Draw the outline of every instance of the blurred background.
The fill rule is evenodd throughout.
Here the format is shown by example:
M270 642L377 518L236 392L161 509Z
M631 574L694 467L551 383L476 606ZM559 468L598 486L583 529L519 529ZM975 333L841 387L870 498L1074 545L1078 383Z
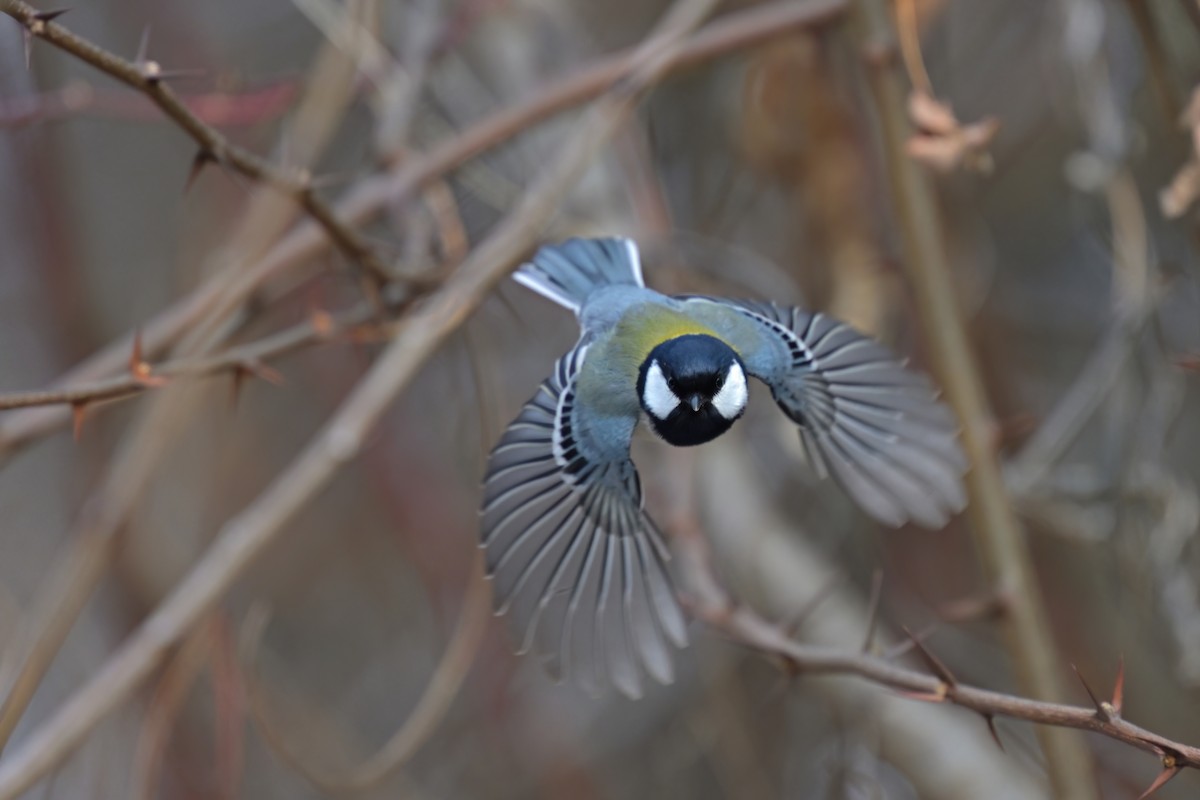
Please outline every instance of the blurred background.
M1124 657L1126 718L1179 741L1200 744L1200 397L1200 262L1197 258L1200 8L1193 0L915 0L897 5L900 39L864 42L840 15L695 64L654 87L560 208L542 238L624 233L644 244L649 284L662 290L765 297L829 311L876 335L928 371L928 338L905 276L902 220L888 187L887 142L869 76L885 68L921 90L910 112L920 130L905 153L932 176L955 290L992 409L1007 489L1028 539L1070 702L1088 704L1069 663L1105 696ZM504 621L489 617L476 570L478 483L487 449L577 335L570 315L506 281L430 360L353 461L313 501L146 685L27 797L930 798L1054 797L1032 727L998 718L999 749L981 718L951 707L914 702L856 679L796 675L695 622L674 683L635 702L553 684L534 659L515 657ZM340 311L362 306L362 273L328 251L263 280L215 334L226 349L334 315L335 335L239 370L77 410L51 417L0 411L0 689L8 693L21 660L68 595L80 594L81 610L13 734L13 748L51 714L178 583L225 522L261 494L368 370L390 328L342 325ZM107 0L74 7L62 24L109 50L191 72L170 83L195 112L237 144L279 163L309 168L331 201L646 36L668 5L630 0L214 0ZM0 394L44 387L84 359L260 256L298 219L289 202L219 165L192 172L197 147L138 94L43 42L32 42L29 69L20 27L0 19ZM879 648L913 629L964 684L1020 692L966 518L938 531L880 529L803 466L797 436L760 390L745 422L714 445L678 454L644 436L635 447L651 513L665 517L683 492L712 543L715 567L732 592L805 639L857 651L869 626L871 585L880 575ZM364 233L397 274L437 278L455 267L510 209L574 129L578 109L534 123L407 198L383 201ZM1104 738L1086 737L1099 797L1135 798L1161 770L1157 757ZM158 437L130 512L99 546L85 534L140 430ZM152 364L189 356L186 335L143 354ZM1184 771L1159 797L1197 797L1200 777ZM171 424L149 427L154 394L175 398ZM715 21L768 4L724 2Z

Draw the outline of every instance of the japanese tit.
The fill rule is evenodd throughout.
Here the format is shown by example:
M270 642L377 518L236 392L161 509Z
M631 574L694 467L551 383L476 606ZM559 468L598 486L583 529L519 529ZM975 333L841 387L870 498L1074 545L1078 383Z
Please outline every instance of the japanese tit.
M967 463L956 440L957 422L923 375L908 370L887 349L828 316L773 304L695 296L666 296L644 286L637 246L628 238L575 239L543 248L513 276L519 283L576 313L582 335L508 428L488 458L481 515L482 540L498 614L507 614L519 634L521 651L535 650L555 676L571 676L593 690L610 684L628 696L640 696L644 673L665 684L673 680L673 648L687 645L686 623L667 572L669 554L660 533L644 511L638 473L630 458L631 438L642 417L662 440L677 446L700 445L726 432L747 408L749 376L764 382L781 410L797 425L808 459L822 475L830 473L869 516L894 527L910 520L937 529L966 505L962 477Z

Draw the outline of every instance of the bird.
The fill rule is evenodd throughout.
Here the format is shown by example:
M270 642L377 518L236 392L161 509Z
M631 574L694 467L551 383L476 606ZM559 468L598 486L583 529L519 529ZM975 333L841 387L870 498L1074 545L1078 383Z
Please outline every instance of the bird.
M746 411L752 377L766 385L781 411L798 426L805 455L821 477L831 476L870 517L893 528L911 521L936 530L966 506L963 476L968 464L958 443L956 419L925 376L910 369L887 348L832 317L773 302L690 295L668 296L645 286L638 246L629 237L575 238L542 247L513 274L516 282L575 313L581 335L502 435L487 459L480 513L481 541L497 614L509 616L519 654L532 651L556 679L572 680L595 695L611 687L631 699L643 695L647 675L661 685L673 682L675 651L688 645L686 617L674 590L665 539L645 510L639 476L630 454L631 439L642 421L668 445L699 446L727 432Z

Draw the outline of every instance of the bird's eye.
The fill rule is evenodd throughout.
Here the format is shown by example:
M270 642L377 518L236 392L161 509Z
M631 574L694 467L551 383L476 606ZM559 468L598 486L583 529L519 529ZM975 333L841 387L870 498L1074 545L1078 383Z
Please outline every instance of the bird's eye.
M677 382L675 378L669 378L667 382L668 388L674 392L677 388Z
M724 383L724 379L722 376L718 376L716 380L716 385L717 389L721 389Z

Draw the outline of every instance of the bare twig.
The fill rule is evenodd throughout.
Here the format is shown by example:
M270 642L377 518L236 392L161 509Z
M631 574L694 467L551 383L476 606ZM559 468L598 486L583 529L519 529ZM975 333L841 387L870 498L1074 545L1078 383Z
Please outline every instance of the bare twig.
M321 313L300 324L261 339L209 357L173 360L154 365L144 363L145 373L130 372L123 376L61 388L21 392L0 393L0 411L39 406L66 404L76 406L130 397L165 384L168 379L186 376L208 376L222 374L272 376L265 363L306 347L328 341L353 340L370 332L369 324L375 315L375 309L364 303L349 311L337 314Z
M408 196L466 162L543 121L599 96L626 74L633 51L621 51L533 92L530 97L490 116L422 156L394 162L387 174L361 181L334 208L335 215L353 227L365 224L390 204ZM825 0L803 3L779 2L724 16L690 38L669 56L662 69L669 72L682 70L738 50L838 19L844 12L846 0ZM222 281L213 280L154 317L142 327L146 352L152 357L166 349L202 317L222 293ZM316 224L303 224L281 240L264 257L246 268L246 282L259 286L323 254L329 240ZM35 440L71 423L69 411L51 408L22 411L0 424L0 462ZM120 372L132 342L132 334L126 334L61 377L62 384L95 379Z
M97 87L81 81L72 81L58 89L36 94L14 96L0 100L0 129L10 129L84 115L141 122L162 121L162 115L145 95L135 91ZM234 127L254 125L277 118L284 113L295 97L298 84L293 80L278 80L234 91L218 91L181 94L181 102L206 123L215 127Z
M1167 54L1159 24L1153 5L1139 0L1127 0L1126 4L1137 29L1155 93L1164 117L1169 121L1174 121L1179 114L1180 106L1177 87L1173 78L1176 73L1171 64Z
M468 585L456 629L430 681L407 720L379 750L362 764L343 774L330 774L319 770L301 755L293 753L286 741L269 721L254 670L259 645L268 619L264 608L256 607L247 615L241 635L241 657L247 671L251 709L260 732L277 755L322 791L336 796L367 791L381 784L412 758L433 733L455 697L474 659L491 615L489 598L490 584L483 579L482 557L478 553L468 578Z
M640 92L663 74L683 34L704 17L714 0L683 0L668 11L662 30L637 49L628 62L626 75L577 127L577 132L503 222L475 249L457 272L422 305L413 311L371 371L291 465L249 507L224 525L212 547L175 589L89 681L0 764L0 798L8 800L25 791L72 752L100 720L123 702L154 670L170 647L213 607L258 555L277 539L287 522L361 449L369 431L414 374L535 241L538 230L553 213L562 195L571 187L614 131L624 122Z
M377 311L366 302L350 311L336 314L320 313L298 325L212 356L168 361L152 366L144 362L145 373L129 373L120 377L56 389L0 393L0 411L44 405L82 405L130 397L166 384L167 379L228 373L258 375L269 378L273 374L265 366L267 362L322 342L351 341L370 332L372 319Z
M901 55L911 83L915 90L932 97L934 93L929 75L925 65L920 42L920 28L916 0L901 0L896 4L897 30Z
M1104 402L1122 374L1153 308L1156 296L1146 220L1134 178L1126 167L1115 173L1106 190L1114 244L1113 273L1113 318L1107 332L1070 387L1015 457L1006 465L1005 472L1010 491L1018 497L1031 493L1045 477L1047 470L1061 458L1095 412Z
M55 566L36 599L37 610L5 656L15 666L10 686L6 680L0 712L0 749L5 746L79 614L114 558L125 522L157 470L160 460L195 410L202 393L178 385L168 386L143 409L144 413L126 437L101 482L82 506L70 538L69 551ZM214 255L218 268L205 303L187 327L181 329L176 351L184 358L200 358L212 353L237 327L232 318L258 288L254 273L246 274L244 267L279 238L296 214L293 202L266 185L254 197L227 250ZM347 92L352 76L340 54L324 46L319 54L299 105L288 127L299 164L316 158L345 109ZM162 384L149 367L141 335L133 335L127 369L150 384ZM70 407L78 431L86 406L76 403ZM144 36L137 63L144 63L146 40ZM327 240L324 232L314 226L317 236Z
M157 796L165 752L173 728L189 693L202 672L214 637L215 621L198 626L182 643L169 663L157 685L139 735L132 771L134 781L133 796L139 800L150 800Z
M668 530L685 540L678 549L684 588L700 584L715 600L724 594L731 609L743 603L729 595L712 571L716 564L730 585L743 587L749 607L771 619L789 620L797 607L810 604L811 589L841 576L841 588L817 609L794 636L780 628L785 637L838 652L863 652L861 645L873 629L880 644L868 654L890 664L891 637L884 624L872 619L874 603L866 603L834 565L776 508L746 448L723 440L700 455L693 514L699 521L676 514ZM1036 775L1000 756L975 723L932 703L914 705L882 687L843 679L811 681L803 690L818 695L866 739L878 740L879 756L906 774L916 795L929 800L955 800L967 797L983 800L1031 800L1045 796ZM792 682L803 678L803 667L786 657L770 656ZM695 602L699 610L709 602L701 598Z
M16 19L32 37L48 42L145 95L197 143L200 152L252 179L273 187L294 199L322 229L339 250L354 263L362 265L376 280L385 281L391 276L388 268L357 231L342 221L329 205L315 193L311 177L307 172L280 167L232 143L221 133L201 119L166 83L173 76L154 61L140 59L136 62L125 60L78 36L21 0L0 0L0 11Z
M56 568L35 618L41 621L25 648L14 648L13 653L24 652L16 677L0 708L0 746L6 740L29 702L41 678L113 555L114 536L145 479L152 471L151 451L169 439L168 416L178 416L183 397L172 403L159 403L126 449L111 475L115 476L98 495L98 501L88 505L68 559ZM306 225L296 236L285 239L266 259L251 265L230 284L224 280L214 281L159 320L160 330L147 327L145 352L152 350L152 333L159 333L158 346L166 345L165 338L175 339L211 320L217 311L229 308L231 294L244 297L254 287L326 245L326 236L314 225ZM719 55L725 48L753 42L753 36L766 37L776 34L779 26L769 27L764 22L779 23L771 14L734 20L721 36L711 36L701 42L705 49L689 51ZM102 362L124 363L133 341L129 340L100 353L92 364L84 364L83 371ZM363 197L362 213L373 213L390 198L385 181L372 196ZM806 6L804 19L819 22L831 17L841 5ZM44 415L28 427L16 426L28 436L35 425L48 425L52 409L41 408L17 413ZM664 53L661 69L683 62L674 49ZM637 52L626 55L622 62L628 73L636 67ZM544 108L535 102L530 104L531 120ZM622 73L616 72L601 87L617 82Z
M1175 741L1135 725L1116 715L1106 721L1092 708L1037 701L974 687L957 682L951 684L937 676L900 666L886 660L866 654L797 642L786 635L783 626L767 620L746 605L736 603L727 595L713 575L689 575L689 585L693 590L691 607L695 615L726 636L746 646L780 658L804 674L842 674L855 675L902 692L931 697L940 696L946 702L980 713L1022 720L1042 725L1092 731L1152 753L1177 766L1200 769L1200 748ZM697 563L711 569L706 558L683 558L681 562L694 568ZM683 546L694 546L694 540L676 539Z
M875 62L869 76L880 115L894 207L904 231L907 251L906 266L938 378L963 425L962 440L972 467L967 479L971 525L992 589L1011 598L1006 617L1010 647L1023 691L1036 698L1052 701L1062 696L1060 667L1024 536L1006 493L993 444L993 427L977 365L969 349L967 333L959 312L932 185L921 169L903 154L910 131L905 112L905 90L895 67ZM1087 750L1081 738L1062 729L1042 728L1039 732L1056 796L1066 798L1093 798L1098 796ZM882 0L858 0L859 24L864 41L877 45L892 38L888 7Z
M671 526L691 612L725 637L770 656L772 661L786 666L788 674L813 675L821 674L854 675L912 698L969 709L985 717L1007 717L1054 728L1070 728L1095 732L1159 756L1165 767L1200 769L1200 748L1177 741L1124 720L1124 671L1119 667L1110 700L1097 700L1090 708L1034 700L970 686L955 678L918 634L908 640L927 662L928 672L894 663L894 656L877 656L857 648L858 631L845 632L852 637L847 646L796 641L786 621L773 621L730 594L715 573L713 557L702 534L677 521ZM762 533L748 541L746 531L781 527L782 523L763 509L769 508L769 497L748 494L756 479L745 475L752 468L732 446L708 457L703 470L707 481L720 488L721 502L706 502L712 527L733 524L738 552L752 552L765 546ZM782 557L774 549L756 555L754 566L760 567ZM729 546L720 548L722 568L730 570ZM776 576L786 575L789 586L795 584L796 568L775 572ZM770 569L754 576L754 583L771 583ZM778 538L788 541L803 539L786 529ZM839 618L835 627L840 631L853 625ZM745 499L746 503L729 504L730 496ZM712 533L714 539L729 538L727 533ZM863 625L867 610L853 624ZM1056 789L1053 797L1064 796ZM734 512L718 513L733 507Z

